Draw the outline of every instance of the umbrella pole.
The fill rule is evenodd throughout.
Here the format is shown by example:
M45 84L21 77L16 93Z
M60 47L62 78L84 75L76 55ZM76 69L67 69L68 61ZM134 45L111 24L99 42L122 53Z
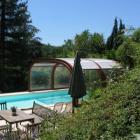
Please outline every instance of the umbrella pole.
M73 97L72 99L72 113L74 113L74 108L75 104L74 101L75 101Z
M78 107L79 106L78 102L78 98L72 98L72 113L74 113L74 107Z

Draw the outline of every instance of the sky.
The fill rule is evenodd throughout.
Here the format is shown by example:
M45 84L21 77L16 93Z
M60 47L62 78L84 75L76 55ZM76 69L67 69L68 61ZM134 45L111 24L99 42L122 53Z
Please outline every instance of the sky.
M43 43L48 43L52 45L59 46L63 44L65 40L70 39L74 39L75 35L79 34L85 30L89 30L92 33L96 32L101 33L103 34L106 39L110 34L114 23L114 19L116 16L119 20L121 18L124 24L128 27L132 26L136 28L140 27L140 0L28 0L28 10L30 13L32 21L32 24L40 30L37 36L41 38Z

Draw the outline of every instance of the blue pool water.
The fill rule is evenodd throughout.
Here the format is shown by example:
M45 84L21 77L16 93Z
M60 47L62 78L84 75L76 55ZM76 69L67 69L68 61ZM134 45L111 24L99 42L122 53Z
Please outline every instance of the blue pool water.
M52 105L58 102L70 102L72 100L70 96L69 94L68 96L68 90L58 90L56 91L42 92L36 93L38 92L31 92L26 94L16 95L8 96L4 96L0 97L0 102L6 101L7 103L8 108L11 108L11 106L16 106L18 108L31 108L33 105L33 101L35 101L43 105Z

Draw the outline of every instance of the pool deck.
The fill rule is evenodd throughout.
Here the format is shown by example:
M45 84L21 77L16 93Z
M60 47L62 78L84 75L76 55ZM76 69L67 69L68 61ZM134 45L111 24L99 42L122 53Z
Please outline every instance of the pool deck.
M30 91L16 92L4 93L0 93L0 97L4 96L8 96L19 95L28 94L32 92L33 93L40 93L44 92L57 91L55 90L41 90L37 91ZM65 89L57 89L58 91L61 90L59 91L63 90L67 90Z

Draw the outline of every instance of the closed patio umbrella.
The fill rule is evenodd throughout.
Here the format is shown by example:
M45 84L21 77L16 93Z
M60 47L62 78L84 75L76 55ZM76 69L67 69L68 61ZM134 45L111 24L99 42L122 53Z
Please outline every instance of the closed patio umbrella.
M78 52L77 52L74 62L74 66L72 71L71 82L70 80L70 85L69 89L68 94L70 94L72 98L72 102L73 108L76 107L78 107L78 99L84 97L82 96L86 95L86 88L83 74L82 69L80 62L80 57Z

